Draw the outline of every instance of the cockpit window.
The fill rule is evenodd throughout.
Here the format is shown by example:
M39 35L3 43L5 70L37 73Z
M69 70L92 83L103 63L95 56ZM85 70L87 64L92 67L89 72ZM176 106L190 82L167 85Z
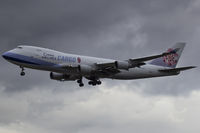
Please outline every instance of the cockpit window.
M21 49L23 48L19 46L16 48Z

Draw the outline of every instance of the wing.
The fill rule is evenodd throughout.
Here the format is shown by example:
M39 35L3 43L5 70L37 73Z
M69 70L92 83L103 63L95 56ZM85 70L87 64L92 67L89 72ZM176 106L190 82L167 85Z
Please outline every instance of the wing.
M120 72L120 70L116 69L116 65L115 61L113 62L105 63L95 64L96 68L96 73L99 73L105 75L112 75Z
M164 53L157 55L156 55L145 57L135 59L131 59L123 61L114 61L112 62L95 64L98 71L105 71L109 73L114 74L120 72L120 69L128 70L130 68L139 67L146 64L144 63L147 61L148 61L158 58L171 54L172 54L175 52L173 51L169 53Z
M148 61L158 58L172 54L177 51L170 51L172 52L167 52L160 54L151 56L145 57L134 59L130 59L128 60L132 66L133 67L138 67L142 65L145 65L145 62Z
M67 68L69 69L70 68L78 68L80 66L78 64L74 64L62 63L63 64L59 64L56 66L64 69Z
M55 67L63 69L67 71L74 72L79 72L80 70L80 66L77 64L71 64L61 63L63 64L59 64L55 66Z

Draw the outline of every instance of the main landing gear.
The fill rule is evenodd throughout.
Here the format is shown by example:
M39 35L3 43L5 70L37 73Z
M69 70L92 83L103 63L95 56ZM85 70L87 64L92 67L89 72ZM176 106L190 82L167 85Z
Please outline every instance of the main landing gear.
M92 86L99 85L101 84L101 81L99 80L92 80L87 83L90 85L94 85Z
M92 79L94 80L91 80L87 83L90 85L97 86L95 85L100 85L101 83L101 81L96 79ZM82 76L81 78L77 80L77 82L81 88L82 87L84 86L82 79Z
M20 66L21 70L21 71L20 75L23 76L25 76L24 68Z
M79 83L79 86L82 87L84 86L82 79L82 78L78 80L77 79L77 83Z

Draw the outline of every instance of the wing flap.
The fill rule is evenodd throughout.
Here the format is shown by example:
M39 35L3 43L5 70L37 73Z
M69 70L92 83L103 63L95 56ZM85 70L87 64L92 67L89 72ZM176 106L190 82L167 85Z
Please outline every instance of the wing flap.
M95 64L97 68L102 69L110 68L114 68L115 66L115 62L109 62L107 63L103 63Z
M95 64L96 68L96 72L107 75L112 75L120 72L121 71L116 68L116 63L114 62L107 62L109 63L105 63Z

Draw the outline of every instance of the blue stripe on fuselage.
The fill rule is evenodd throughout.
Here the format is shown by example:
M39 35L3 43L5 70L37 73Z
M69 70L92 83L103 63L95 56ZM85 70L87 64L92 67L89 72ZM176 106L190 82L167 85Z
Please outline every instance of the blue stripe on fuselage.
M56 64L42 60L32 57L30 57L14 53L8 52L7 51L4 55L4 57L5 59L21 63L29 64L38 65L47 66L51 66L56 65Z

